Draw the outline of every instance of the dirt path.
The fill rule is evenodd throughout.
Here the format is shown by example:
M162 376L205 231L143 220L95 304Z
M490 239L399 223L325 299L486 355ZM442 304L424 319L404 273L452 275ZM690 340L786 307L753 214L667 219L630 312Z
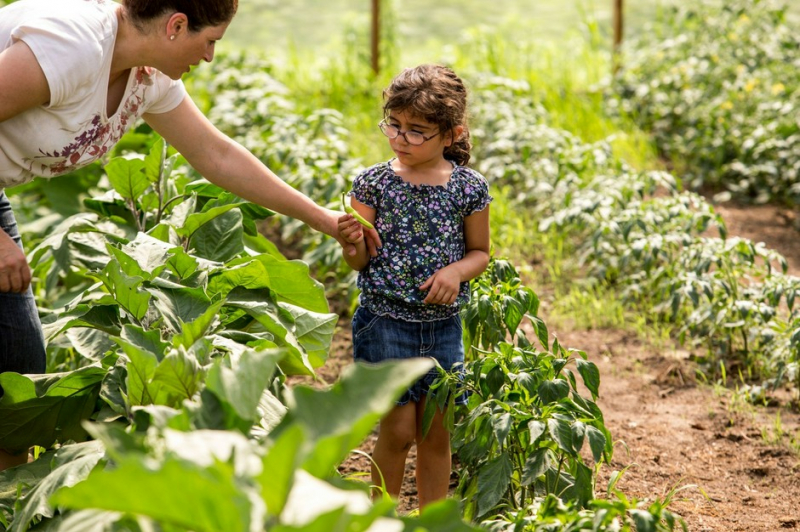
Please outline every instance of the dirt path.
M693 371L685 350L655 351L627 332L597 329L558 334L564 344L585 349L601 370L601 396L598 403L606 418L606 424L616 440L626 444L617 444L612 465L604 474L630 466L617 486L627 495L642 499L663 496L676 487L696 485L677 494L672 509L684 517L692 531L771 531L800 528L800 460L786 446L770 445L762 439L762 428L774 426L777 408L756 409L733 402L724 391L719 394L710 386L696 384L691 378ZM797 434L800 418L797 413L783 411L780 416L783 429ZM598 495L608 485L604 477L598 484Z
M628 496L643 499L666 495L671 489L685 487L675 497L671 509L685 518L690 530L695 532L720 531L768 532L800 528L800 459L785 443L772 443L763 436L775 435L776 426L800 443L800 413L787 407L753 408L720 387L694 382L694 369L688 353L675 346L657 349L628 332L616 330L576 330L571 327L561 327L554 331L563 345L585 350L601 370L601 395L598 402L606 418L606 424L617 443L613 463L604 469L598 482L597 495L603 497L610 472L629 467L617 486ZM800 275L800 234L792 226L794 218L789 210L768 206L746 206L726 205L718 208L729 228L729 234L761 241L787 258L791 274ZM343 366L351 362L351 343L348 321L342 320L327 364L320 371L326 382L333 382ZM406 466L400 511L414 509L417 504L414 482L414 449ZM369 470L369 459L354 454L340 469L346 474L359 474ZM374 433L360 448L367 453L371 452L375 438Z

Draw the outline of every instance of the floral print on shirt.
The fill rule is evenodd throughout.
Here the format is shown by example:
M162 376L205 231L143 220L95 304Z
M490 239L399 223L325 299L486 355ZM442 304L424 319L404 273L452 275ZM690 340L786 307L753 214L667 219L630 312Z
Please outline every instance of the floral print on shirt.
M42 155L25 160L28 165L29 171L33 172L36 165L37 175L53 177L67 173L92 163L106 154L142 114L141 109L146 97L146 89L153 85L154 70L149 67L139 67L135 69L132 85L126 92L117 112L108 119L104 121L99 113L83 124L72 143L59 150L49 153L41 151Z
M359 201L376 210L375 225L383 244L376 257L371 257L367 267L359 272L358 285L361 290L361 304L374 313L408 321L429 321L445 319L456 314L469 299L469 282L462 282L457 300L451 305L436 305L423 303L428 292L418 289L434 272L463 258L465 251L463 223L464 218L485 208L492 201L485 178L479 173L469 168L455 165L448 184L441 186L411 184L395 173L390 161L372 166L356 177L351 194Z

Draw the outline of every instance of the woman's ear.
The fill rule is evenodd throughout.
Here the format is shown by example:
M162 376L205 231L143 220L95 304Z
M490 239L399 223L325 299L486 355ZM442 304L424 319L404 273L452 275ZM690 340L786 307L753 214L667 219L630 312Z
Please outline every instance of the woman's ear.
M188 31L188 18L184 13L176 12L167 19L166 29L167 37L171 40L173 40L184 31Z

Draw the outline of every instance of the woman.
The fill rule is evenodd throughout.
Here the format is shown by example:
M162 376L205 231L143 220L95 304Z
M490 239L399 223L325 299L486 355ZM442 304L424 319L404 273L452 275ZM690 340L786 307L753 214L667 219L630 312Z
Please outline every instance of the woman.
M247 150L214 127L191 101L180 79L194 65L213 59L215 44L223 36L237 8L237 0L123 0L121 5L107 0L21 0L0 9L0 230L0 372L40 373L45 371L45 353L41 327L30 287L31 276L4 188L29 181L37 176L53 177L70 172L101 158L140 117L177 150L207 179L247 200L301 220L313 228L339 238L337 224L339 213L325 209L283 182ZM25 457L11 457L0 450L0 470L23 461ZM371 245L380 244L376 232L370 232ZM350 245L347 253L356 253Z

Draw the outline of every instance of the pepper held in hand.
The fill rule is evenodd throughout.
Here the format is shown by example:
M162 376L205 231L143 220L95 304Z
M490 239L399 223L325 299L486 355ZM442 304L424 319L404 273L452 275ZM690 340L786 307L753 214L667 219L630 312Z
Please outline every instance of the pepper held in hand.
M365 227L369 229L374 229L373 224L368 221L361 216L354 208L347 204L345 197L346 193L342 192L342 205L345 212L352 215L357 221Z

